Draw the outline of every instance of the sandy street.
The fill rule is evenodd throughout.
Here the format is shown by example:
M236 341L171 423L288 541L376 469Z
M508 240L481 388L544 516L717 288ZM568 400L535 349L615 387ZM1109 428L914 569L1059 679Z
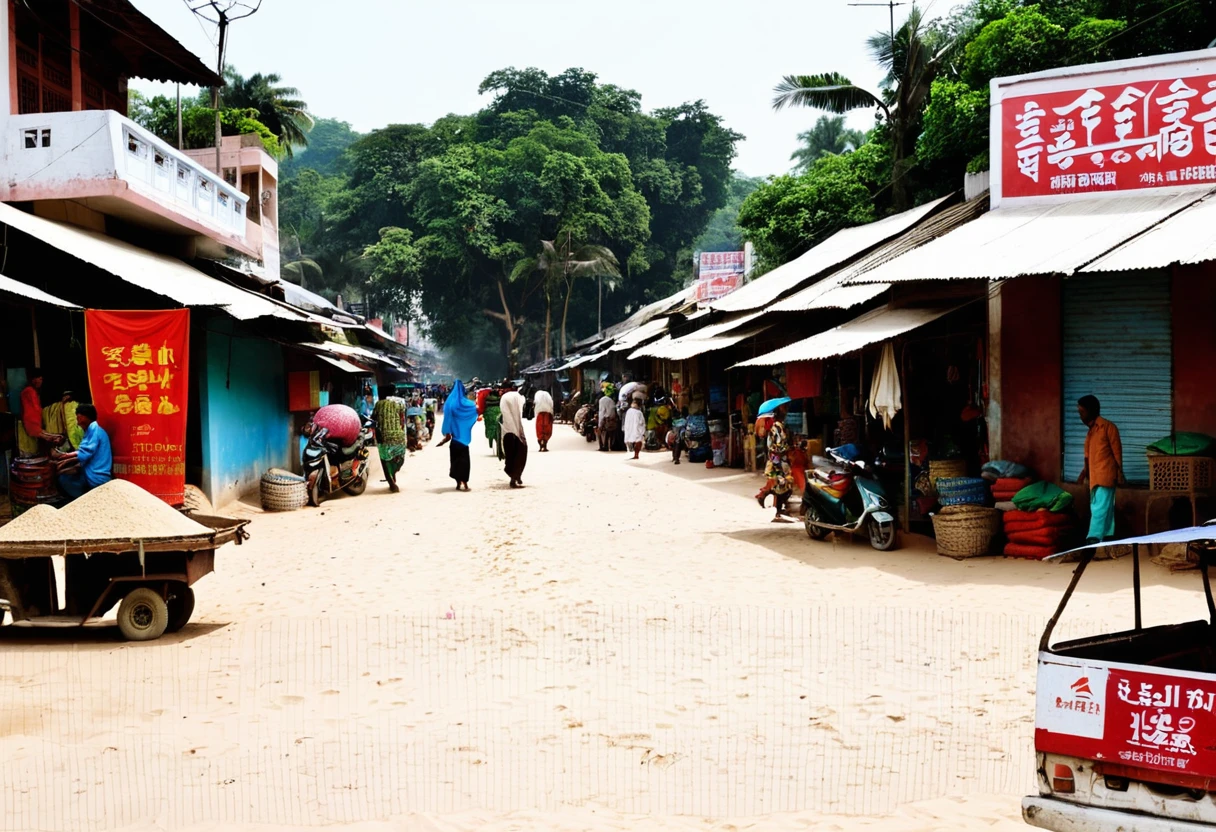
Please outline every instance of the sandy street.
M243 502L226 511L253 517L250 542L218 552L216 573L197 584L197 613L183 633L141 646L118 642L112 626L75 632L6 628L0 636L0 828L16 830L143 829L272 829L329 825L361 830L855 830L1020 830L1019 798L1033 788L1031 744L1035 645L1072 571L1067 567L994 558L959 562L939 557L922 542L880 554L861 541L812 543L799 525L777 526L752 500L755 476L671 463L669 454L598 454L566 425L557 425L551 453L531 451L522 491L513 491L479 433L474 438L472 493L453 492L445 449L428 448L407 460L398 496L374 480L365 495L274 516ZM1131 620L1130 563L1105 561L1090 568L1065 633ZM1146 624L1203 611L1199 579L1147 566Z

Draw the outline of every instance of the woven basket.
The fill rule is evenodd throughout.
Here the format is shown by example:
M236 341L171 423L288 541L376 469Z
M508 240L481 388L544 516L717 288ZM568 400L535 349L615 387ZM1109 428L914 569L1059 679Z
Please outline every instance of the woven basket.
M992 542L1001 527L1002 514L995 509L977 506L955 506L944 509L933 517L933 525L939 554L958 559L980 556L989 554Z
M306 479L282 469L271 469L261 477L260 492L262 508L267 511L294 511L306 505L308 499Z
M952 459L948 460L930 460L929 465L929 476L931 482L936 489L938 479L949 478L965 477L967 472L967 464L965 460L959 459Z

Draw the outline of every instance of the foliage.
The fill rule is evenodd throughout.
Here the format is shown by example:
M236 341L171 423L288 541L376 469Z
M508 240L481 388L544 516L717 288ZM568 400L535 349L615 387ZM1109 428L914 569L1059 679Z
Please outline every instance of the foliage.
M308 143L308 134L314 124L306 103L298 97L301 93L295 88L281 85L281 76L276 73L257 73L247 78L240 75L235 68L227 67L224 73L226 84L221 93L222 103L232 108L253 110L258 119L267 126L272 134L277 137L285 155L291 157L294 147L305 147Z
M769 269L796 257L842 228L870 222L877 218L873 194L884 185L890 174L890 150L881 144L869 142L850 155L827 155L814 163L805 174L775 177L760 187L744 201L737 222L753 245L764 269Z
M1064 57L1068 32L1039 11L1037 4L1013 10L1004 17L989 24L966 46L961 80L970 87L977 89L986 86L992 78L1028 73L1045 67L1059 64Z
M560 354L565 355L567 347L567 324L570 302L576 280L581 277L608 278L611 287L621 276L619 263L612 251L603 246L583 244L576 241L571 230L559 234L557 241L542 241L540 255L519 260L512 272L510 280L515 281L537 274L542 282L546 303L543 359L548 360L551 354L551 307L553 294L559 292L564 296L560 335Z
M129 117L162 140L177 147L177 101L161 94L149 98L133 89L129 94ZM257 110L235 107L220 109L221 135L226 136L257 134L268 154L276 158L282 157L283 150L276 135L258 117ZM215 109L196 100L182 100L183 150L210 148L215 146Z
M827 154L842 154L858 149L865 141L865 135L862 131L846 128L844 116L824 116L819 117L812 129L797 135L801 145L791 156L791 160L795 161L794 172L805 173L813 162Z
M420 281L423 265L423 259L419 248L414 244L413 235L408 229L389 227L380 230L379 240L365 249L363 255L369 266L367 295L369 303L378 311L387 312L400 319L411 319L417 316L417 297L420 290Z
M692 250L684 260L689 264L687 276L691 279L692 273L691 258L693 252L736 251L743 249L744 239L743 231L738 222L740 210L746 198L764 184L765 179L757 177L747 177L737 173L732 177L728 202L712 215L704 231L693 243Z
M330 175L345 171L346 150L362 137L353 130L349 123L335 119L317 118L308 134L308 144L304 147L296 148L292 156L279 165L282 178L292 177L307 168L325 175Z
M987 85L977 89L961 81L940 78L931 86L931 105L926 109L922 132L918 140L917 153L919 162L924 166L945 168L954 171L966 166L968 161L987 151L988 143L990 93Z

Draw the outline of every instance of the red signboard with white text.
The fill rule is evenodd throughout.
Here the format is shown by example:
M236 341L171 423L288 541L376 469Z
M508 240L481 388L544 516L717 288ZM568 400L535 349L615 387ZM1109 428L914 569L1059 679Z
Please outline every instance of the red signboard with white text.
M1055 70L1019 79L996 79L992 142L994 199L1094 194L1192 186L1216 187L1216 57L1166 56L1081 69Z
M147 311L117 311L85 310L86 355L90 389L101 427L110 435L114 477L131 481L173 506L184 503L186 431L188 388L189 309Z
M1035 750L1086 759L1123 767L1150 769L1172 775L1175 781L1216 780L1216 675L1059 657L1045 654L1039 661L1035 732Z
M696 301L701 302L712 301L730 293L742 285L745 268L746 256L744 251L733 251L729 252L702 252L700 256L696 292Z

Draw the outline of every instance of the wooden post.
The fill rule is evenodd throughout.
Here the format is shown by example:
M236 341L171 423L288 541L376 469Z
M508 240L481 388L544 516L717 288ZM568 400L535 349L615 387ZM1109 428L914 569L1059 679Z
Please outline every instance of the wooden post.
M72 111L79 111L83 109L83 99L81 61L80 10L78 5L73 2L68 2L71 51L70 60Z
M39 337L38 333L35 308L31 305L30 310L30 318L33 346L33 353L34 367L40 367L41 365Z
M9 53L7 57L9 65L10 111L13 115L19 114L19 91L17 69L17 49L15 0L8 0L8 33Z
M910 445L911 430L908 405L909 397L906 369L906 343L901 348L901 366L900 370L901 382L901 397L903 406L904 440L903 454L905 459L904 484L904 508L903 529L904 533L910 533L911 499L911 478Z

